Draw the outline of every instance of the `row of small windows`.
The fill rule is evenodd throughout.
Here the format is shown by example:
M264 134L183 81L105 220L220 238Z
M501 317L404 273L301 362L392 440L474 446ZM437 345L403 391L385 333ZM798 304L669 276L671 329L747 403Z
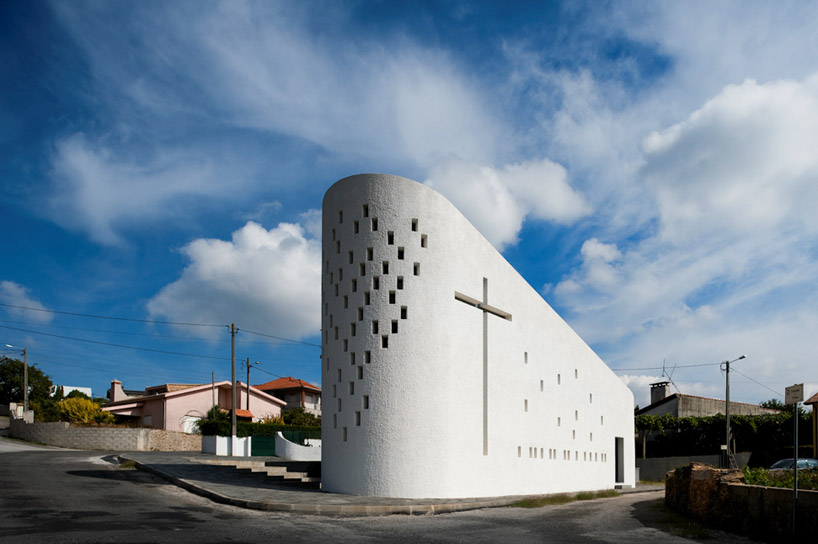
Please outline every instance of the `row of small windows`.
M607 462L607 454L598 452L583 451L583 461L588 462ZM528 459L545 459L546 448L532 446L528 446ZM558 452L554 447L547 450L549 460L556 460ZM567 461L572 461L571 450L562 450L562 460ZM517 450L518 459L523 457L523 446L518 445ZM579 450L574 450L573 461L579 461Z
M381 271L383 275L389 275L390 271L390 265L389 261L382 261L381 266ZM337 294L338 286L335 281L335 272L329 272L328 279L328 283L331 285L335 284ZM366 276L366 267L365 263L359 263L359 276L363 277ZM420 275L420 263L416 262L413 265L413 275L418 276ZM337 271L337 276L338 282L343 281L343 268L339 268ZM373 276L374 280L373 279L374 288L378 289L379 276ZM403 289L403 276L398 276L399 289ZM353 278L351 280L351 285L356 286L357 284L357 279ZM403 254L400 250L398 256L399 260L403 260Z

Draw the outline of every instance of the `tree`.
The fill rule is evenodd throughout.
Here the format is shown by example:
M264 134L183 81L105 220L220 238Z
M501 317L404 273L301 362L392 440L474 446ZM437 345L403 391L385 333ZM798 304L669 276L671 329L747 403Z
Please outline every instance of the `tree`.
M0 363L0 404L8 404L12 402L24 403L24 364L21 360L5 358ZM29 365L28 372L29 394L29 401L43 401L49 398L52 384L50 377L34 365Z
M290 425L294 425L314 427L321 427L321 420L313 414L305 411L302 407L284 409L282 412L282 418L285 424Z
M68 399L76 398L80 398L84 399L91 400L89 396L82 392L78 390L74 389L68 393L65 398Z
M760 405L765 408L777 410L782 411L788 410L790 409L779 400L774 398L769 400L761 402Z
M102 411L99 405L87 398L83 398L78 396L72 398L69 393L69 397L59 403L62 419L71 423L76 423L87 424L92 422L103 423L112 423L115 417L110 412Z

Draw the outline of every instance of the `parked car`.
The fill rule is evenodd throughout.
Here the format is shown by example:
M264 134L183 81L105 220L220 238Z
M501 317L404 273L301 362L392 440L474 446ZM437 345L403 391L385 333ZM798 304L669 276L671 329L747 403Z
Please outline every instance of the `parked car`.
M793 470L794 458L786 458L778 461L771 466L769 470ZM810 458L798 458L798 469L809 469L818 467L818 459Z

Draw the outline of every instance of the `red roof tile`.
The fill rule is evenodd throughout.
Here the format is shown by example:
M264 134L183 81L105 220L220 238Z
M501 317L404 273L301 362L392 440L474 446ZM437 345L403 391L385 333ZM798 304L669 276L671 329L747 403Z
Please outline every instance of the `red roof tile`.
M812 396L806 401L803 403L811 405L814 404L818 404L818 393L817 393Z
M309 390L313 390L318 392L322 391L319 387L299 379L297 379L290 377L284 377L259 385L253 386L257 389L264 391L292 389L299 389L303 388Z
M236 412L236 416L239 417L249 418L253 418L253 417L252 413L248 410L241 409L237 409Z

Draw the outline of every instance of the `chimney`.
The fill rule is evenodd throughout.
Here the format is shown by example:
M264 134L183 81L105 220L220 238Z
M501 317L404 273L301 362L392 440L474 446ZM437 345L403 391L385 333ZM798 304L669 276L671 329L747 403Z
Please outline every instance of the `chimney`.
M115 379L111 382L110 395L110 402L116 402L122 400L124 400L128 398L124 391L122 387L122 383Z
M669 396L670 392L670 382L666 381L651 384L651 405L662 400Z

